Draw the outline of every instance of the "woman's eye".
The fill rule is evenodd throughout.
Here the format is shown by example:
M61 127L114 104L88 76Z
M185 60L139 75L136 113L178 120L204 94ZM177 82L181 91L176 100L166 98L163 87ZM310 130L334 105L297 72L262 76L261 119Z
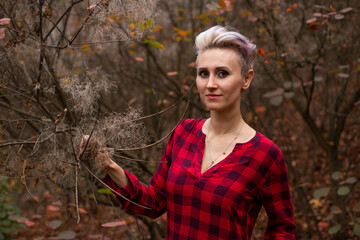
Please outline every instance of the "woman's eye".
M209 75L207 71L201 71L197 74L201 77L203 77L203 78L208 76Z
M220 71L216 74L221 78L223 78L229 75L229 73L227 71L223 70Z

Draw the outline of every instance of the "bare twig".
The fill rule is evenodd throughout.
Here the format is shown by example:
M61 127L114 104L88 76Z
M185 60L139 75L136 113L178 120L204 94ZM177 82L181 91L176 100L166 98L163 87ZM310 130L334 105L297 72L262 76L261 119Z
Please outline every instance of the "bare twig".
M179 122L183 119L187 110L189 106L190 100L190 98L188 98L187 105L180 120L173 128L170 132L161 139L151 144L145 146L133 148L116 148L113 150L118 151L132 151L144 149L149 148L158 144L165 140L168 136L170 136L177 126Z
M81 162L82 166L95 178L105 186L117 195L121 197L135 205L143 208L146 209L152 210L152 208L145 206L142 205L132 201L121 194L117 192L108 185L105 183L92 172L83 162Z

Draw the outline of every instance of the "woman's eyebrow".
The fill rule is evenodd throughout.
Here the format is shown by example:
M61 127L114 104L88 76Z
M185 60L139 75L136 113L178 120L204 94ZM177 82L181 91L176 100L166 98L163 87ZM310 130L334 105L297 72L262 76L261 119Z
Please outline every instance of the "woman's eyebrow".
M229 67L225 66L218 66L220 67L216 67L215 70L224 69L231 69ZM207 70L207 68L205 67L199 67L198 70Z

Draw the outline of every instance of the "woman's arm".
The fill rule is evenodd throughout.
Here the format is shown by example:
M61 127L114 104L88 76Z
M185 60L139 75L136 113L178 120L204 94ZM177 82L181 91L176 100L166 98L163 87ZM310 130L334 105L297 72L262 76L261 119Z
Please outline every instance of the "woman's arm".
M167 210L167 199L166 182L168 175L168 171L171 164L173 151L172 150L178 135L183 127L181 122L171 136L167 144L166 149L161 159L157 169L151 180L150 185L145 186L139 182L138 178L126 170L124 170L112 161L104 170L109 174L104 178L104 182L114 190L132 201L131 202L117 195L115 195L124 208L136 214L140 214L155 218L160 216Z
M261 189L261 195L263 204L268 216L268 223L265 235L265 240L290 240L295 239L295 224L293 212L293 209L290 192L287 172L286 165L280 150L279 151L270 168L266 180Z
M108 157L109 164L105 167L104 166L104 170L119 187L125 187L128 183L128 179L126 175L124 170L117 164Z

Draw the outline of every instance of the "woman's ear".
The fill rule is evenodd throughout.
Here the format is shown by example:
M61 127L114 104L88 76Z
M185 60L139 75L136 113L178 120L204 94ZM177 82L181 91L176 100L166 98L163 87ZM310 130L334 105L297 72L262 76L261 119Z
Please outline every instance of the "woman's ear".
M249 88L254 76L254 72L253 69L250 69L248 73L244 76L244 83L242 87L242 90L246 90L245 89Z

